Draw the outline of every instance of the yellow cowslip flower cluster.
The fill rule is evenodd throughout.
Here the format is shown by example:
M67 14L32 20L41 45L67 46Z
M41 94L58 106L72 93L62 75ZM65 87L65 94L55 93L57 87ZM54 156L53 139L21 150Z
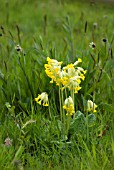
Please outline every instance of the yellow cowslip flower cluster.
M38 97L34 99L37 103L41 105L42 104L44 106L48 106L49 105L48 100L48 94L45 92L44 92L39 95L38 96Z
M79 58L78 61L76 61L73 65L72 63L62 68L61 67L62 62L58 62L58 61L54 59L49 59L51 58L47 57L48 64L45 64L45 69L46 69L45 71L48 76L53 80L50 81L52 84L55 80L57 86L58 85L62 85L63 87L62 89L68 88L70 90L74 90L74 93L79 93L77 92L81 89L80 85L82 79L83 81L85 78L85 76L84 76L86 72L86 70L85 70L81 67L77 67L77 64L83 61Z
M69 95L69 98L65 99L64 105L63 106L63 110L64 108L67 112L66 116L67 115L71 114L70 115L72 116L75 112L74 108L74 104L73 100Z
M56 84L56 85L60 85L61 79L61 66L62 62L58 62L58 61L54 59L49 59L51 58L47 57L48 64L46 64L44 65L46 74L51 78L50 84L51 82L52 84L55 80Z
M91 111L95 113L96 111L97 113L96 107L97 109L97 105L90 100L88 100L87 103L87 111L90 112L91 112Z

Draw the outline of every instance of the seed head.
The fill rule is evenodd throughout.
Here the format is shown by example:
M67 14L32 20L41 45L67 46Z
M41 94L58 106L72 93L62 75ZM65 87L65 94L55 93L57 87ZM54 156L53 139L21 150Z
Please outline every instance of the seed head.
M17 52L22 52L22 49L20 45L18 44L15 48Z
M97 22L94 22L93 25L95 29L99 26L98 25Z
M96 45L94 42L91 42L89 45L90 48L95 49Z
M10 147L8 146L12 146L12 139L11 139L8 137L7 137L4 142L5 142L5 146Z
M108 39L104 38L101 40L105 43L108 41L106 40Z

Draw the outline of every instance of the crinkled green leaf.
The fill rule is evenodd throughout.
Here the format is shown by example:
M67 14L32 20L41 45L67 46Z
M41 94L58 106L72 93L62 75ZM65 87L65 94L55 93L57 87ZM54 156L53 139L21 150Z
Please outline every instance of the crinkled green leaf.
M95 114L89 114L88 117L85 118L88 119L88 126L90 127L94 126L96 122L96 118Z
M76 132L77 133L81 131L81 133L84 129L85 125L85 118L84 114L79 111L77 111L74 115L74 117L72 121L71 122L70 126L69 133L72 134Z

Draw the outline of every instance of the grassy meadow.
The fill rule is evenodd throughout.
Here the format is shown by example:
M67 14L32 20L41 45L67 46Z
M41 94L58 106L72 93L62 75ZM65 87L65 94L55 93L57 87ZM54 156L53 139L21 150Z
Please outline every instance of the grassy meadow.
M68 0L32 0L12 0L6 1L0 0L0 170L91 170L114 170L114 78L114 3L104 3L88 1Z

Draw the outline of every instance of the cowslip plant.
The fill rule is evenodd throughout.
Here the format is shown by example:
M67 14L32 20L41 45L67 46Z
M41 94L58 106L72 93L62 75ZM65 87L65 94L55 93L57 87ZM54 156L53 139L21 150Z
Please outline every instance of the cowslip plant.
M48 63L44 65L45 69L45 71L48 77L51 78L50 84L51 83L55 83L59 88L59 94L60 112L60 117L61 121L63 124L63 130L64 135L68 135L70 129L70 125L72 125L73 128L73 122L76 123L76 122L72 120L74 113L76 118L77 111L75 109L75 99L74 95L78 93L78 91L82 88L81 85L81 81L84 81L87 70L85 70L81 67L77 66L82 62L82 59L78 58L78 60L63 67L62 66L62 61L60 62L55 59L50 59L52 58L47 57L47 61ZM49 106L48 95L46 92L44 92L39 95L38 96L35 100L38 104L45 106ZM90 100L88 100L87 103L87 112L96 112L97 105ZM85 125L87 120L88 122L88 118L85 118ZM88 113L86 116L88 117ZM50 109L49 110L51 113ZM91 119L91 116L90 117ZM87 124L88 126L88 123Z

